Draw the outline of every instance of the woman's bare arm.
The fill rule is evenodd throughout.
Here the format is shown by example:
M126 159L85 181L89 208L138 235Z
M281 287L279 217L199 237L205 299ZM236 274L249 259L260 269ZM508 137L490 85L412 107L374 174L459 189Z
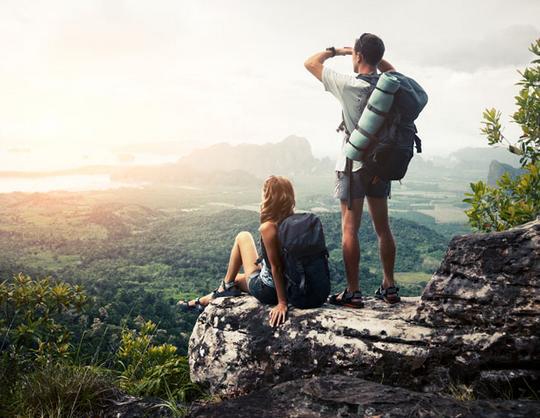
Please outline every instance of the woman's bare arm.
M272 276L277 294L278 304L270 311L270 325L275 326L285 322L287 310L287 299L285 287L285 280L283 274L283 268L281 260L278 236L278 229L276 224L272 222L264 222L259 229L266 249L266 251L271 267Z

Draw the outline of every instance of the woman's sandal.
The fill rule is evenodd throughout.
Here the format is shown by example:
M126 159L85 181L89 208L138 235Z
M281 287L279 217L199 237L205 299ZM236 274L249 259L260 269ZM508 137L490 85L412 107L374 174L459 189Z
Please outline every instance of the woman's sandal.
M227 297L231 297L240 296L242 292L241 291L236 285L234 281L232 282L226 282L222 280L221 284L213 293L213 298ZM223 290L221 291L218 289L222 288Z
M201 298L196 298L194 304L190 304L189 301L186 301L182 300L177 303L177 307L183 312L193 312L200 313L204 311L205 307L205 306L201 304L200 299Z
M392 304L400 302L401 298L399 296L399 287L393 286L389 287L385 289L381 285L377 290L375 293L375 297L386 302L387 303Z
M339 293L332 295L328 298L328 302L333 305L349 307L354 308L361 308L365 306L362 299L362 295L361 291L349 292L347 288L345 290Z

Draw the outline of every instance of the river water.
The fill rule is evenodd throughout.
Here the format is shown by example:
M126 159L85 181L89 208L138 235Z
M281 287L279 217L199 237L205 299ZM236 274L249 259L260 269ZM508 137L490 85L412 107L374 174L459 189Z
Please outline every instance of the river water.
M129 183L112 181L108 175L64 175L62 176L34 177L27 178L13 177L0 177L0 193L21 192L39 192L62 191L84 191L113 189L123 187L142 187L145 183Z

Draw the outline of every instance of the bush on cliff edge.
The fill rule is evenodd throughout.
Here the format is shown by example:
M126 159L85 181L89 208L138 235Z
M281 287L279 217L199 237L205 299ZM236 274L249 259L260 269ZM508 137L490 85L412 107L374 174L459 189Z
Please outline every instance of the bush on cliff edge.
M0 416L39 417L97 416L122 394L119 388L137 396L153 396L168 400L165 404L173 413L177 403L195 399L201 395L201 390L190 381L189 368L186 357L178 355L175 347L170 344L156 344L154 338L158 332L157 325L141 318L139 331L125 329L122 335L122 341L118 351L111 353L109 364L96 364L92 359L87 365L78 355L85 343L83 338L75 345L68 324L76 323L88 300L82 288L49 278L35 279L21 273L9 280L0 283ZM118 370L112 365L121 365Z
M497 182L497 187L491 187L482 181L470 185L473 193L467 193L464 201L472 206L465 211L471 226L478 230L487 232L505 230L532 220L540 213L540 38L530 46L530 51L537 57L532 62L531 66L520 72L522 78L517 84L522 87L515 98L517 109L512 116L512 121L518 124L522 130L522 134L514 145L503 135L503 128L500 121L501 113L495 109L488 109L484 111L482 133L487 137L489 145L506 144L509 151L520 156L520 161L525 173L513 178L505 173Z

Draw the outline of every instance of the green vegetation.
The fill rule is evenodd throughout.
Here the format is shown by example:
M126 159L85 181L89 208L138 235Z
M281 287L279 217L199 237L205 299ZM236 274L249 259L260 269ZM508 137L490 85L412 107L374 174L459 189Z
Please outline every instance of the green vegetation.
M0 416L45 417L97 416L119 396L119 387L129 394L159 397L167 400L166 404L172 409L178 409L177 402L186 402L202 395L202 389L190 382L186 356L178 356L176 346L156 343L156 336L160 331L154 323L137 318L139 331L124 328L118 349L108 354L107 360L97 363L96 357L85 359L80 356L82 348L89 344L83 338L86 333L92 332L91 328L85 328L80 341L76 345L69 325L80 324L88 298L80 287L47 278L36 280L23 274L19 274L0 284L0 334L2 341L0 349Z
M20 373L15 381L9 381L13 384L12 391L9 397L5 397L0 408L0 415L15 417L58 417L99 416L102 411L110 405L111 400L115 399L118 391L114 384L113 377L105 369L88 366L78 366L62 360L62 362L55 362L24 374Z
M203 394L201 389L190 381L187 357L176 355L177 348L170 344L155 345L153 342L157 329L156 325L149 320L140 325L139 331L125 329L122 333L122 340L117 355L119 364L121 368L120 379L120 387L131 394L141 396L165 396L182 401L189 401Z
M424 272L411 272L401 273L397 272L396 275L396 280L402 283L427 283L431 279L432 275Z
M408 295L411 293L415 295L420 293L428 282L431 279L432 275L424 272L398 272L395 276L396 281L400 284L400 288L406 289ZM432 261L433 265L438 265L441 261L433 259Z
M230 189L215 193L211 202L207 192L149 188L109 192L25 194L17 193L0 195L0 335L1 350L0 416L56 416L99 415L100 410L123 393L161 398L162 406L181 416L186 402L202 395L201 389L189 381L189 367L186 359L187 343L197 316L175 310L176 300L198 296L214 289L225 272L231 246L237 233L245 229L257 236L258 212L235 208L239 206L254 206L258 195ZM438 224L434 218L415 212L402 212L412 219L391 218L392 226L398 244L397 275L403 295L419 295L429 276L438 267L450 236L456 232L464 232L462 224ZM362 250L361 284L366 295L374 292L382 279L375 233L366 212L360 231ZM325 230L330 257L333 285L336 289L346 286L342 260L340 213L328 211L320 214ZM336 201L311 196L304 201L326 208Z
M109 195L86 193L55 193L51 194L16 194L0 196L0 278L6 280L21 271L33 276L47 275L84 288L89 300L79 323L69 324L76 340L84 338L79 357L86 360L97 356L99 361L105 361L109 351L118 349L124 327L136 329L135 317L140 316L157 324L165 332L156 334L157 343L173 344L181 354L186 354L188 339L195 320L195 315L179 313L173 308L177 300L201 295L214 289L225 272L231 245L236 234L244 229L257 234L258 218L257 212L234 209L211 208L189 211L169 206L169 202L154 202L153 208L138 204L134 196L124 204ZM459 229L448 224L436 224L433 218L418 214L419 220L430 224L429 228L405 219L391 219L398 246L397 271L431 274L438 267L451 234ZM360 235L363 253L361 279L364 291L369 295L377 288L382 278L374 230L367 212L363 219ZM339 212L320 213L327 237L334 287L338 288L345 285L341 251L341 229ZM419 280L420 284L402 283L404 295L419 295L423 280ZM148 199L142 191L137 191L140 200ZM123 192L118 199L127 198Z
M532 65L521 73L522 79L518 84L522 87L515 99L518 108L512 116L512 121L521 126L522 134L516 144L510 143L502 133L503 129L500 120L502 114L494 109L489 109L484 112L484 126L482 131L486 136L490 145L495 145L506 142L510 152L520 155L520 161L525 173L513 178L506 173L497 181L497 187L490 187L484 182L471 183L472 193L467 193L467 198L463 201L470 204L471 208L466 211L471 226L482 231L501 231L534 219L540 212L540 39L531 45L530 50L537 58L532 61Z
M56 358L66 358L71 348L69 341L70 333L65 325L60 322L68 315L80 312L85 301L86 297L79 286L74 286L64 283L54 283L48 278L34 280L23 274L17 274L12 281L0 283L0 310L3 314L0 318L0 334L3 338L2 347L2 360L11 365L10 370L16 373L19 368L24 368L29 364L39 363L45 364Z

